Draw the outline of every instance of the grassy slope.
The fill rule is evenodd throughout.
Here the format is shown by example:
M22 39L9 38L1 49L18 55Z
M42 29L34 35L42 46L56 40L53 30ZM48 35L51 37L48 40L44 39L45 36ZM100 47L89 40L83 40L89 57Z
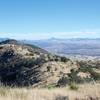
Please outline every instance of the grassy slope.
M57 99L58 96L58 98L62 97L62 98L66 96L68 96L69 100L100 100L100 84L83 84L85 85L80 85L78 90L77 91L73 90L70 90L69 87L63 88L58 88L44 89L30 88L26 89L28 88L14 88L0 87L0 100L66 100L64 99ZM93 99L89 99L90 97L95 98ZM79 99L76 99L77 98Z

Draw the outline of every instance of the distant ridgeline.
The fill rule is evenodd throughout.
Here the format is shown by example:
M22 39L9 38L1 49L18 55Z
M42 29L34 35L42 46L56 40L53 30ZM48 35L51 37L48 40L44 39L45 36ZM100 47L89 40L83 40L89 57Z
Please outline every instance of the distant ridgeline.
M35 44L40 47L43 48L48 51L54 54L66 55L70 55L74 56L75 54L75 56L79 55L84 56L96 56L100 57L100 38L93 39L85 38L79 38L65 39L61 39L51 38L51 39L35 41L36 40L31 41L33 40L29 41L31 40L23 40L24 43Z

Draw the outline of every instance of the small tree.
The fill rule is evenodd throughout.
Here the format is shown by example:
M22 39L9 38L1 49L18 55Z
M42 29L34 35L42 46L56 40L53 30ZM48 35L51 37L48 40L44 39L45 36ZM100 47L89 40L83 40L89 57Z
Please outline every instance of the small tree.
M69 59L65 57L61 57L61 61L64 62L70 61L69 60Z

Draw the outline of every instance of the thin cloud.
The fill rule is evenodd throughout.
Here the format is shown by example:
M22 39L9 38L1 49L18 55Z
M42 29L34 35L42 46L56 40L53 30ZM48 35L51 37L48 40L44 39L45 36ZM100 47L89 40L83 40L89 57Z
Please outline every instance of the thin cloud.
M60 32L48 33L50 32L46 33L0 33L0 38L7 38L20 39L18 40L22 39L33 40L46 39L53 38L51 37L58 38L100 38L100 31L99 30L95 31L85 30L87 31L78 31L74 32L76 31L72 32Z

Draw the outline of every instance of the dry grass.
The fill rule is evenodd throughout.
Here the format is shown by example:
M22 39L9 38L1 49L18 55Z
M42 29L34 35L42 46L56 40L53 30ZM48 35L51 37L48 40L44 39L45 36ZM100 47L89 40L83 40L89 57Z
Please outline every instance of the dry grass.
M0 100L66 100L64 99L56 99L56 97L62 97L66 96L70 99L68 100L100 100L100 84L94 84L96 85L90 84L83 84L85 85L80 85L78 90L77 91L71 90L70 91L69 87L63 88L58 88L44 89L30 88L26 89L28 88L14 88L4 87L0 87ZM89 97L95 98L93 99L89 99ZM79 99L76 99L77 98Z

